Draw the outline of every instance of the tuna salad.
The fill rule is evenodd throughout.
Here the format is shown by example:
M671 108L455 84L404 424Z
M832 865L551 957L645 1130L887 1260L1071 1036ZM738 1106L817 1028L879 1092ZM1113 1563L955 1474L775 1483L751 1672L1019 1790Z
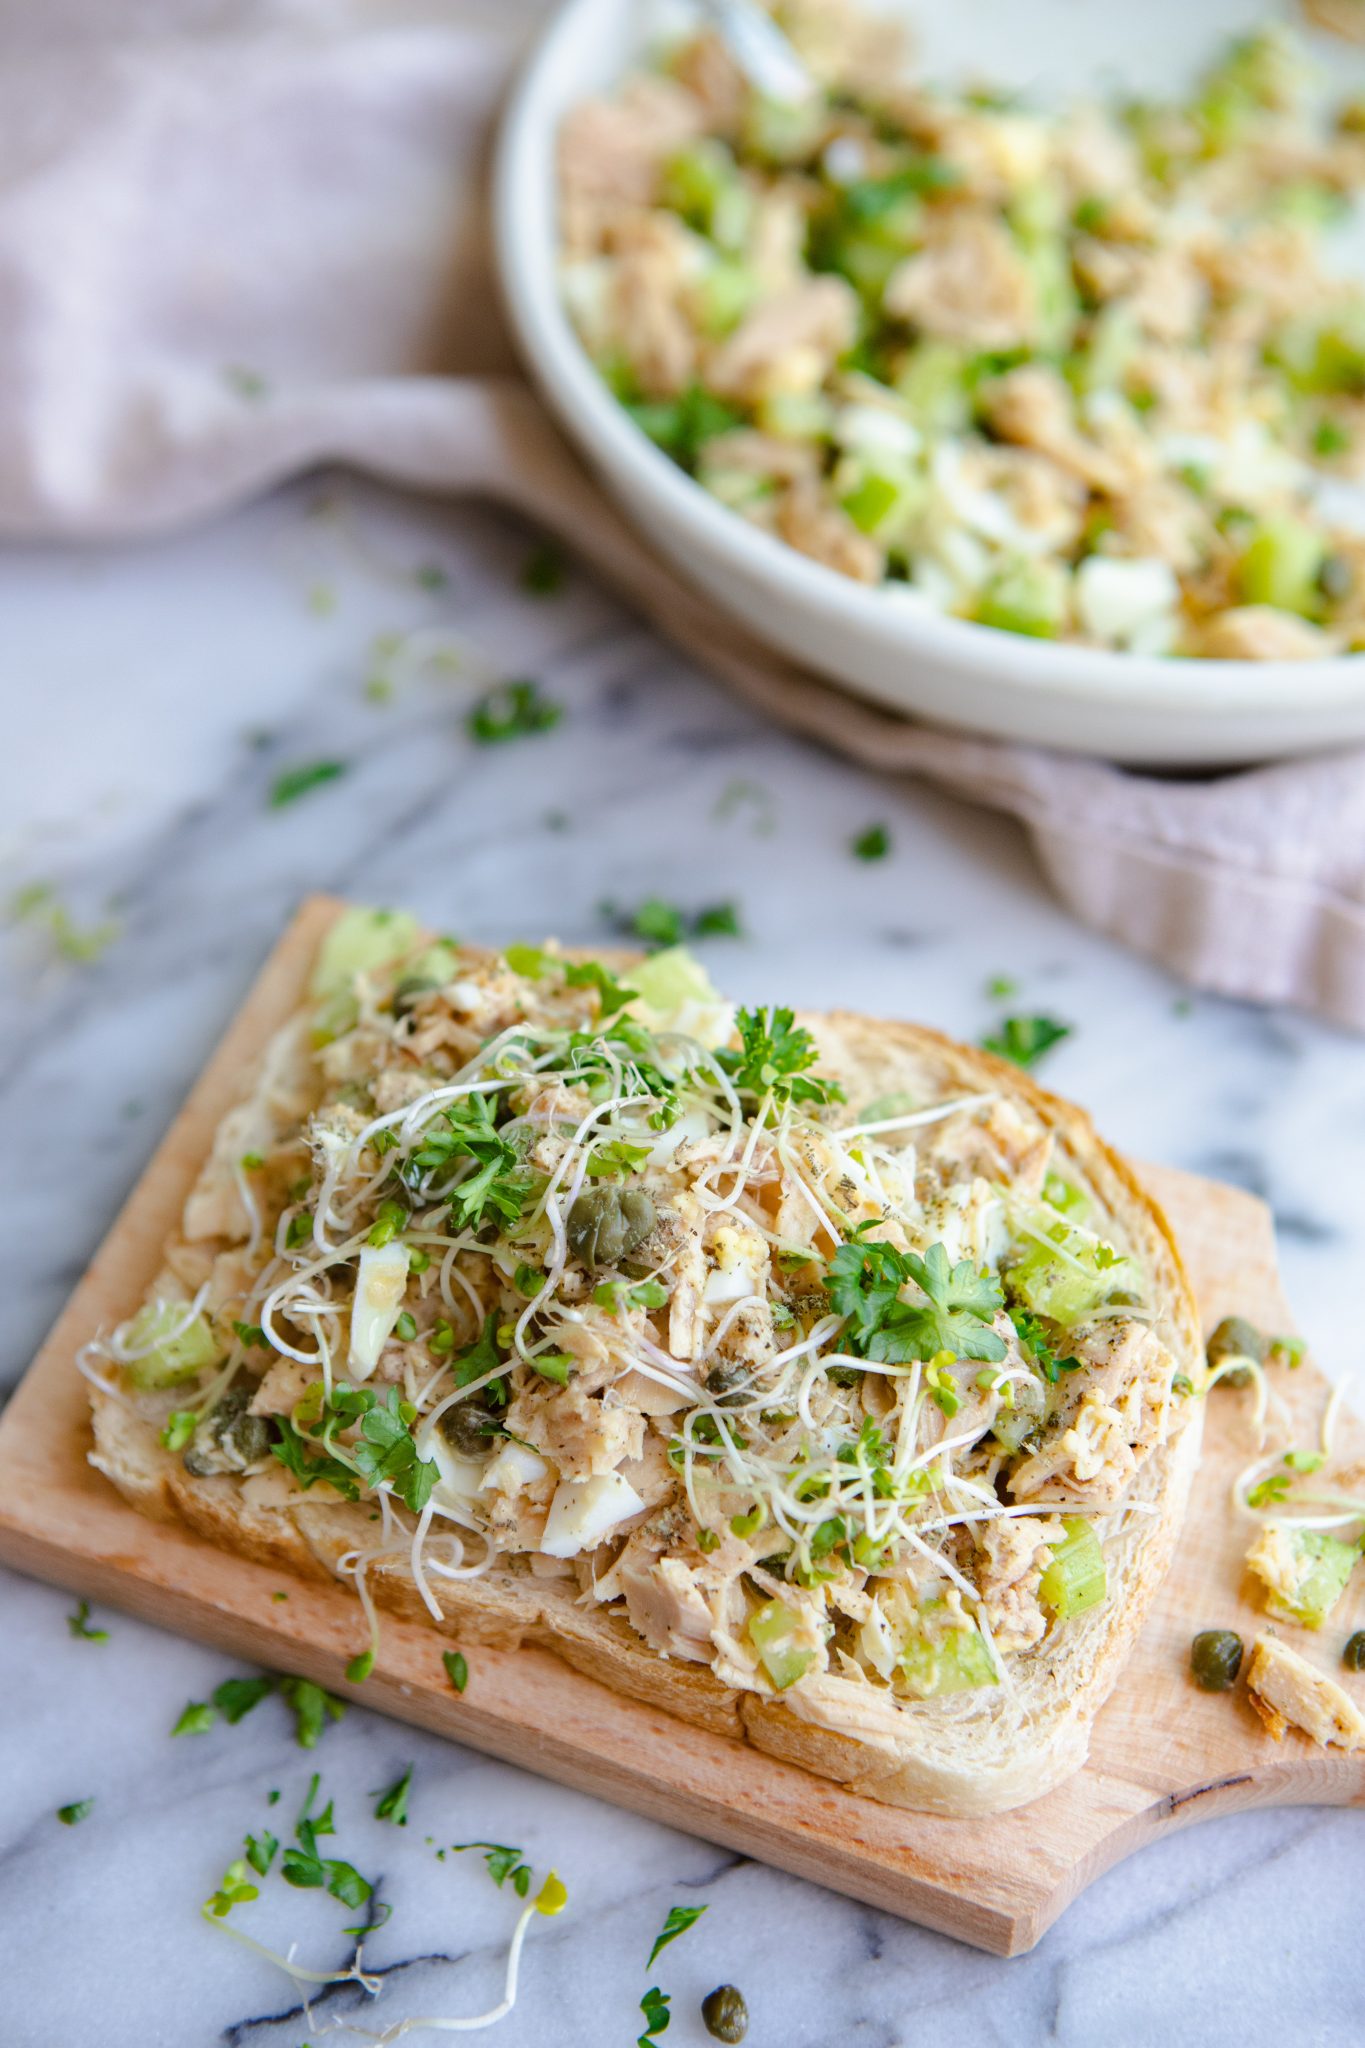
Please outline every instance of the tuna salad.
M371 1534L344 1562L376 1627L367 1573L397 1556L437 1620L444 1587L494 1571L569 1581L576 1601L610 1610L657 1654L708 1666L726 1685L772 1695L848 1679L910 1702L1007 1683L1010 1669L1107 1597L1106 1554L1192 1390L1143 1256L1090 1183L1082 1142L1059 1144L1045 1101L997 1063L922 1034L835 1017L807 1028L785 1008L734 1009L680 948L625 966L519 945L497 954L430 938L403 914L352 909L331 928L315 965L308 1007L274 1041L254 1093L224 1119L153 1290L133 1318L86 1349L82 1365L103 1391L153 1426L178 1471L237 1484L248 1509L335 1500L362 1504Z
M1021 634L1143 654L1301 660L1365 649L1365 294L1345 277L1333 239L1365 183L1365 100L1324 109L1309 67L1285 34L1271 30L1232 46L1182 104L1080 104L1040 113L987 90L950 92L913 74L894 27L829 0L781 0L774 15L820 89L796 106L764 100L709 28L662 52L655 68L569 113L559 137L561 279L566 308L602 376L645 433L724 505L813 560L903 603Z

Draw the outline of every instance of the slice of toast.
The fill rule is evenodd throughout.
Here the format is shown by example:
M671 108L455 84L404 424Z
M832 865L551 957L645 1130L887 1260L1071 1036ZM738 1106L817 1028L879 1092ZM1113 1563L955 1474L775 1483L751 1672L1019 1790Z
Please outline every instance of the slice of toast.
M1161 1214L1080 1111L1046 1094L1012 1066L917 1027L838 1013L800 1019L820 1050L816 1072L839 1083L849 1107L821 1107L817 1116L831 1131L855 1121L857 1107L905 1097L929 1104L966 1097L1007 1105L1025 1130L1049 1141L1048 1170L1085 1197L1088 1225L1144 1277L1141 1317L1165 1359L1165 1396L1154 1406L1134 1387L1108 1385L1106 1410L1144 1417L1151 1441L1130 1446L1124 1487L1088 1515L1103 1550L1106 1590L1099 1604L1048 1624L1040 1639L996 1656L997 1680L919 1697L859 1664L849 1616L837 1615L826 1662L781 1689L735 1654L664 1653L638 1626L639 1616L622 1599L594 1599L593 1582L606 1583L622 1532L573 1567L526 1550L501 1555L478 1578L417 1582L407 1550L372 1561L367 1581L377 1603L446 1630L464 1645L538 1643L608 1686L886 1802L958 1816L1004 1810L1043 1795L1083 1763L1093 1717L1114 1686L1174 1550L1198 1453L1202 1402L1171 1391L1199 1378L1200 1327L1177 1252ZM269 1454L243 1472L194 1472L162 1441L168 1401L192 1402L193 1388L148 1397L128 1388L122 1367L104 1365L92 1390L96 1464L143 1513L182 1521L220 1546L310 1577L347 1575L348 1561L375 1545L374 1497L346 1500L323 1483L302 1492ZM282 1032L223 1129L218 1164L241 1153L247 1130L257 1151L292 1140L328 1089L318 1075L306 1017ZM237 1254L246 1223L215 1197L212 1161L189 1202L200 1234L170 1247L161 1295L188 1297L200 1273ZM1064 1358L1057 1378L1072 1412L1100 1367ZM770 1557L742 1581L749 1610L772 1589ZM1055 1480L1041 1489L1037 1512L1073 1506ZM904 1386L895 1374L874 1375L852 1401ZM388 1503L385 1525L410 1534L416 1518ZM462 953L460 972L491 973L490 956ZM667 1413L646 1425L664 1438L678 1423ZM924 1427L951 1434L926 1402ZM386 971L389 990L401 977L401 962ZM872 1578L848 1595L854 1611Z

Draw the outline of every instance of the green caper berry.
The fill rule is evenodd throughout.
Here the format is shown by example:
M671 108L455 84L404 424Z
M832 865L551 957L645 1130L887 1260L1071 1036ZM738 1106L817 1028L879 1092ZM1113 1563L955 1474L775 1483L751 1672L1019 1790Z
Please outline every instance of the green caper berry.
M396 1019L409 1015L423 996L436 990L440 984L428 977L415 975L402 978L396 986L392 1001L392 1012Z
M722 1985L713 1990L702 2002L701 2011L703 2020L709 2035L725 2044L736 2044L743 2040L748 2024L747 2005L740 1991L734 1985Z
M270 1428L267 1418L248 1412L254 1388L240 1382L226 1392L209 1415L202 1420L182 1456L182 1465L193 1476L208 1476L243 1470L266 1455L270 1446Z
M1207 1341L1206 1354L1210 1368L1215 1368L1231 1357L1246 1358L1264 1366L1270 1348L1268 1337L1244 1318L1232 1316L1221 1320ZM1252 1376L1245 1367L1235 1367L1222 1375L1218 1384L1236 1388L1248 1385Z
M1365 1630L1357 1630L1348 1640L1344 1648L1342 1661L1346 1668L1353 1671L1365 1670Z
M747 1369L737 1364L723 1364L715 1366L708 1374L705 1382L706 1390L715 1397L718 1406L732 1406L742 1402L752 1383L751 1376Z
M1243 1644L1240 1636L1229 1630L1205 1630L1194 1636L1191 1649L1191 1670L1196 1684L1205 1691L1216 1692L1229 1690L1236 1683L1243 1657Z
M484 1456L490 1446L490 1439L499 1426L488 1407L476 1400L461 1400L441 1415L438 1426L444 1438L459 1455L471 1458Z
M622 1189L614 1185L599 1185L582 1191L569 1212L566 1229L569 1248L588 1267L616 1265L654 1230L657 1218L653 1200L641 1189Z

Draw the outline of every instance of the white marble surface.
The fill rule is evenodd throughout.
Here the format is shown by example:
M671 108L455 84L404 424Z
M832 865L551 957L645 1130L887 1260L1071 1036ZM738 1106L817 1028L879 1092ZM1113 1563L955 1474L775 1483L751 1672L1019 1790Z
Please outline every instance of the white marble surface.
M993 1019L986 978L1013 975L1025 1001L1075 1022L1047 1072L1135 1151L1244 1182L1276 1206L1290 1291L1329 1371L1355 1364L1365 1093L1362 1047L1299 1020L1197 999L1070 925L1048 901L1011 827L912 788L878 781L764 729L581 582L538 602L517 588L529 537L483 515L391 500L346 483L317 514L320 486L302 486L193 538L128 552L11 551L0 559L7 797L0 819L0 894L49 879L81 921L117 916L122 935L95 966L54 964L29 926L4 935L0 1122L8 1135L11 1195L1 1381L13 1384L294 903L316 886L404 903L473 938L602 937L601 899L739 900L748 937L711 944L713 970L740 994L900 1011L975 1036ZM365 2016L345 1993L304 2022L289 1982L201 1922L196 1909L247 1830L296 1807L310 1768L273 1700L236 1728L170 1741L171 1722L231 1669L223 1658L109 1613L107 1643L71 1639L66 1596L0 1576L0 2041L9 2048L298 2048L341 2018L477 2011L492 2001L514 1907L467 1858L436 1862L424 1837L512 1841L568 1879L571 1910L531 1931L519 2006L494 2037L512 2048L595 2048L636 2038L639 1994L656 1979L675 1995L669 2048L704 2042L698 1999L728 1977L750 1997L752 2048L918 2048L918 2044L1344 2043L1359 2038L1356 1954L1365 1838L1352 1814L1250 1813L1164 1841L1096 1883L1029 1957L1005 1963L354 1709L316 1752L347 1853L396 1906L369 1956L391 1979ZM500 749L474 749L460 728L470 675L427 674L377 705L362 690L375 634L449 626L505 674L535 674L567 710L557 732ZM340 1907L276 1883L244 1922L330 1962L343 1954ZM281 767L326 757L350 763L346 777L279 812L264 797ZM671 1902L708 1903L708 1916L646 1976L648 1943ZM413 1761L412 1824L402 1833L372 1821L368 1795ZM848 854L850 836L878 818L893 830L892 858L864 867ZM738 780L765 792L718 818L718 800ZM419 588L411 572L434 561L450 574L444 592ZM90 1795L93 1814L67 1829L54 1809ZM337 602L323 615L308 600L321 584Z

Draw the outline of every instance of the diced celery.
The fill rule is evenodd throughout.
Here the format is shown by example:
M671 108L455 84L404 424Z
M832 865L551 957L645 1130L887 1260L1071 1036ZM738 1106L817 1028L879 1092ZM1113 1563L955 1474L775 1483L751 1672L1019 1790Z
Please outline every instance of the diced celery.
M1101 1545L1090 1522L1081 1517L1069 1517L1063 1521L1064 1538L1051 1548L1051 1562L1042 1575L1038 1590L1039 1600L1058 1621L1065 1621L1092 1609L1104 1599L1107 1589L1106 1565Z
M972 415L972 400L964 377L966 360L962 353L945 342L924 341L907 351L895 375L895 387L907 402L920 425L931 433L954 433L967 425Z
M919 1698L939 1697L1000 1682L1000 1673L987 1643L976 1627L951 1628L936 1642L927 1635L912 1635L905 1643L897 1663L897 1671L906 1689Z
M1038 561L1023 560L1007 563L992 576L978 598L973 616L979 624L1030 637L1055 638L1065 623L1067 608L1067 578L1060 565Z
M718 465L713 467L703 463L696 470L696 481L709 493L731 509L742 512L774 496L776 487L772 479L747 470Z
M743 263L722 257L712 264L701 277L696 288L696 308L700 325L707 336L718 337L727 334L738 324L755 300L760 287L754 272Z
M178 1327L184 1321L186 1304L148 1304L132 1319L127 1332L127 1348L142 1353L127 1364L128 1375L136 1386L148 1390L169 1387L196 1378L218 1364L222 1354L205 1317L196 1315L183 1329Z
M1084 394L1121 387L1140 340L1140 329L1131 308L1120 301L1105 307L1093 322L1084 348L1074 357L1070 375L1077 389Z
M888 477L869 471L841 500L843 508L862 532L871 534L884 523L897 506L900 495L900 486Z
M1288 515L1265 519L1257 527L1242 554L1238 568L1239 591L1245 603L1264 605L1309 616L1320 608L1317 581L1325 553L1324 542L1306 524Z
M798 164L813 154L824 134L827 116L822 94L811 94L805 99L786 101L769 99L755 92L749 96L743 116L742 148L745 155L775 165Z
M1052 1209L1037 1211L1037 1225L1046 1243L1031 1235L1023 1238L1020 1254L1003 1274L1010 1299L1064 1327L1070 1327L1120 1295L1132 1298L1141 1292L1141 1276L1134 1262L1102 1241L1094 1239L1058 1220Z
M404 978L429 982L436 987L441 987L454 977L458 963L458 948L449 941L440 940L425 948L406 964Z
M780 1600L771 1600L758 1610L749 1620L748 1631L765 1672L776 1689L784 1690L802 1677L814 1659L815 1651L794 1645L791 1638L801 1625L801 1616Z
M760 430L775 438L794 441L820 441L829 438L834 416L832 403L820 393L779 392L765 397L756 406L756 423Z
M1257 1541L1248 1557L1249 1566L1267 1586L1266 1609L1272 1616L1315 1630L1321 1628L1345 1589L1361 1550L1358 1544L1347 1543L1325 1531L1272 1524Z
M661 1019L671 1019L691 1004L714 1005L722 1000L704 967L684 946L672 946L649 955L630 971L630 980L639 1000Z
M659 191L660 203L680 213L690 226L731 250L741 247L751 211L751 203L730 149L714 138L702 138L675 156L662 169Z
M909 241L892 240L875 230L846 230L829 241L824 266L844 276L870 305L878 307L892 275L903 259Z
M348 990L354 975L376 971L402 960L420 939L420 925L407 913L353 906L346 909L329 930L322 943L310 979L310 995L319 1000Z

